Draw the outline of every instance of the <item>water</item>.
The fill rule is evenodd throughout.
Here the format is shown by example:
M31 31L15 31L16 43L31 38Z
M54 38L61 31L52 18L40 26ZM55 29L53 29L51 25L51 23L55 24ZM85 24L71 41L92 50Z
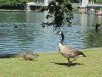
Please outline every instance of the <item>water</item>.
M39 52L54 52L58 51L58 44L60 40L60 36L56 35L56 31L54 31L52 26L48 27L42 28L42 22L50 22L54 19L52 18L48 20L46 18L45 20L46 12L42 13L43 12L26 12L22 11L24 12L0 12L0 52L3 52L16 53L28 51ZM64 32L65 36L65 40L64 43L68 45L77 49L90 48L97 47L101 47L102 45L102 25L102 16L89 15L85 14L80 14L74 13L74 19L72 21L72 26L68 27L65 25L60 29ZM100 25L99 32L95 32L95 25L97 22L101 24Z

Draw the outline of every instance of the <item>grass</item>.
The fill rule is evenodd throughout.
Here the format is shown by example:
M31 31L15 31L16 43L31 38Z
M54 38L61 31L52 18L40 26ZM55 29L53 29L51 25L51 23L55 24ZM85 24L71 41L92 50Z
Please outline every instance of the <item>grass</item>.
M67 63L67 59L63 57L58 53L38 53L39 55L40 56L33 61L26 61L21 58L22 57L10 58L1 58L0 61L0 77L102 77L102 48L97 48L95 49L87 49L82 51L86 54L87 57L83 58L85 57L78 58L76 61L74 61L72 66L68 67Z

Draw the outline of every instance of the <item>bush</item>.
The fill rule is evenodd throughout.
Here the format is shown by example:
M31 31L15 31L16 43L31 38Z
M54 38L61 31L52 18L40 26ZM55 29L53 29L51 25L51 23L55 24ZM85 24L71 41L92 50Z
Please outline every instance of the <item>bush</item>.
M23 10L25 7L26 3L32 1L36 1L34 0L0 0L0 8L3 9L18 9Z

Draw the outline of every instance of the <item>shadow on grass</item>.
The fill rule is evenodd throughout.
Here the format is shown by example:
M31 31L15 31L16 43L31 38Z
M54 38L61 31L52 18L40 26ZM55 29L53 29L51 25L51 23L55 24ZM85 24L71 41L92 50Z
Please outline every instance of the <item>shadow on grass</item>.
M1 55L0 53L0 58L16 58L18 56L15 54L5 54Z
M66 63L62 63L54 62L50 62L58 65L62 65L70 67L72 66L79 65L83 65L85 64L77 63L70 63L72 64Z
M31 60L27 60L23 58L20 60L25 61L37 62L38 60L35 59Z

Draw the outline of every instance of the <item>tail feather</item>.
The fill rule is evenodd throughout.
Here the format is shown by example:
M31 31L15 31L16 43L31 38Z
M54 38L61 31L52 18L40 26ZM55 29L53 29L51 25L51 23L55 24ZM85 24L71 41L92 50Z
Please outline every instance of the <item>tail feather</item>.
M79 55L85 57L87 56L82 52L80 52Z

